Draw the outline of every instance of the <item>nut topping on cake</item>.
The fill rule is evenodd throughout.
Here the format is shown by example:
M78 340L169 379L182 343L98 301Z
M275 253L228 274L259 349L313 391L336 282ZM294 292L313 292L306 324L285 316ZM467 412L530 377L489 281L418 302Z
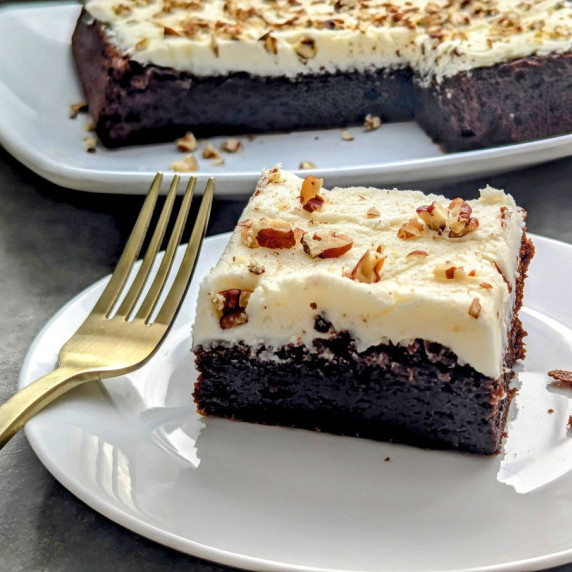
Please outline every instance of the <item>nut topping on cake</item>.
M447 226L449 227L449 237L461 237L477 229L479 225L479 220L471 216L472 212L471 206L460 198L455 198L449 205L449 210L447 222Z
M322 207L324 200L320 195L320 191L323 183L323 179L309 175L304 180L301 187L300 196L300 202L305 210L308 212L313 212L320 209Z
M469 308L468 312L472 317L476 319L479 317L481 310L481 305L479 299L480 298L475 297L472 301Z
M275 37L274 37L268 32L258 39L263 42L263 46L266 52L271 53L269 54L277 55L278 51L277 46L277 41Z
M415 218L411 218L407 222L402 224L397 234L398 238L406 240L419 238L422 234L424 229L424 225Z
M447 211L441 204L435 201L430 205L425 205L417 208L416 211L420 219L432 230L439 231L444 229L447 224Z
M376 218L380 217L380 212L376 207L372 207L367 211L366 216L368 218Z
M247 267L248 271L252 273L252 274L259 275L263 274L265 271L265 267L254 260L251 260L248 265Z
M294 247L296 243L296 239L295 234L289 223L281 219L272 219L263 218L248 224L243 224L241 230L241 238L244 245L250 248L254 248L261 247L273 249L288 249Z
M314 39L310 37L304 37L294 46L294 50L301 60L305 61L311 59L315 57L317 53L317 49L316 44Z
M198 163L195 157L192 153L188 153L182 160L176 161L171 164L171 168L175 171L182 172L191 172L198 171L199 169Z
M364 283L375 283L379 281L381 277L381 271L386 258L386 257L382 255L382 248L380 247L376 250L368 249L360 259L354 268L351 273L350 278L356 281Z
M321 234L315 233L311 237L307 234L303 235L301 239L301 243L305 252L313 258L339 258L351 249L353 245L352 239L346 235L330 231Z
M365 118L364 123L364 127L366 131L370 131L377 130L381 125L381 119L377 116L371 115L373 114L368 114Z
M427 257L428 255L428 253L426 251L422 250L413 250L406 255L406 257Z
M449 262L439 265L435 267L433 273L435 278L439 280L464 280L468 278L467 274L463 267L458 267Z
M238 326L248 322L248 317L245 311L252 291L236 289L228 289L230 290L219 291L213 301L216 309L220 317L219 324L222 329L226 329Z

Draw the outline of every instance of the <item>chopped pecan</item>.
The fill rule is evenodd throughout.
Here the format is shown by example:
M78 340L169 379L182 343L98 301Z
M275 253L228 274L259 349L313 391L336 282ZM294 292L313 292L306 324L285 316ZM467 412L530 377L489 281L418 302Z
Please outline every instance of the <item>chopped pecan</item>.
M226 329L238 326L248 322L248 316L245 311L252 291L236 289L230 289L218 292L216 296L213 300L216 309L220 317L219 324L222 329Z
M439 265L434 268L433 273L436 278L440 280L463 280L467 279L467 275L463 267L458 267L449 262Z
M172 163L171 167L174 171L183 172L191 172L198 171L199 169L198 163L195 157L192 153L188 153L182 160L176 161Z
M310 169L314 169L317 167L316 164L310 161L301 161L299 165L299 169L304 170Z
M377 116L375 116L371 114L367 114L364 121L364 127L366 131L371 131L379 129L381 125L381 119Z
M346 235L336 233L332 231L320 234L316 233L311 237L307 234L303 235L301 239L301 243L305 252L313 258L336 258L340 257L349 251L353 245L352 239Z
M240 140L235 138L229 138L224 141L221 145L221 150L230 153L236 153L242 149L242 144Z
M449 237L461 237L477 229L479 225L479 220L471 216L472 212L471 206L460 198L456 198L449 204L449 208L447 224L449 228Z
M402 224L397 234L398 238L406 240L411 239L419 238L422 234L424 229L424 225L415 218L411 218L407 222Z
M572 386L572 372L567 370L555 369L557 370L552 370L548 372L548 375L558 382Z
M221 156L217 149L209 142L202 152L202 157L206 159L216 159L221 158Z
M248 271L252 273L252 274L259 275L264 273L265 271L265 267L254 260L251 260L248 265L247 267Z
M301 187L300 196L300 202L305 210L309 212L313 212L320 209L322 207L324 200L320 195L320 191L323 183L323 179L308 175L304 180Z
M342 130L341 135L341 139L344 141L352 141L354 140L354 136L351 134L349 130L345 129L346 130Z
M406 255L406 257L427 257L428 255L428 253L426 251L422 250L413 250Z
M367 211L366 216L368 218L376 218L380 217L380 212L376 207L372 207Z
M311 59L315 57L317 53L317 49L315 40L310 37L306 37L299 40L297 44L294 46L294 50L301 60L304 61Z
M383 254L382 256L381 247L376 250L368 249L360 259L350 274L350 278L356 281L364 283L377 283L381 278L381 271L386 258Z
M447 224L447 211L441 204L435 201L430 205L425 205L417 208L416 211L419 217L429 228L436 231L443 230Z
M261 247L273 249L288 249L294 247L296 243L296 239L295 234L289 223L281 219L270 219L262 218L250 223L241 225L241 237L243 244L250 248L254 248Z
M263 46L266 52L273 55L277 55L278 51L277 46L277 39L268 32L258 39L263 42Z
M184 136L176 140L176 145L178 150L184 152L192 152L196 150L198 145L195 137L192 132L187 132Z
M78 103L70 104L69 117L72 119L76 119L80 112L85 112L89 109L88 108L87 104L85 102L82 102Z
M481 305L478 297L474 297L471 303L468 311L469 315L476 319L479 317L481 310Z

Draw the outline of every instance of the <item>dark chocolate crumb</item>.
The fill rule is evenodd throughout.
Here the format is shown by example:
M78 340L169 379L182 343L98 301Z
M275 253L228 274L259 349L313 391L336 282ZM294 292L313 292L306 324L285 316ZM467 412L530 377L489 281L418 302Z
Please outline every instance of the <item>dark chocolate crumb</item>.
M551 408L547 410L548 415L549 414L553 414L554 412L555 411Z
M317 308L317 304L314 302L310 303L310 305L311 309L316 310Z
M385 458L384 461L387 462L391 461L391 459L389 456Z
M322 333L326 333L330 330L332 326L331 322L328 321L320 315L318 314L315 318L314 329L319 332Z

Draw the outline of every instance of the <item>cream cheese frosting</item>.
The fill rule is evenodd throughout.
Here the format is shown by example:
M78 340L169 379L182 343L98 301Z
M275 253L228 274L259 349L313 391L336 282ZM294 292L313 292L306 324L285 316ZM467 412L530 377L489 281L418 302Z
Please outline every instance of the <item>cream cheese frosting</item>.
M255 75L292 77L301 74L410 67L423 79L442 79L464 71L522 57L563 53L572 49L572 7L563 0L524 1L520 0L402 0L390 2L379 0L87 0L85 8L93 17L107 26L108 34L119 50L141 63L169 67L199 75L223 75L234 72L247 72Z
M278 359L271 350L289 344L303 344L312 349L312 339L331 335L315 330L317 317L332 324L335 331L348 331L355 340L357 352L382 343L407 344L417 338L438 342L451 349L460 360L485 375L496 378L501 375L512 317L520 248L524 224L523 215L511 196L489 187L481 190L479 199L467 201L478 224L477 228L460 237L453 237L440 230L433 230L420 219L416 209L435 203L446 209L451 201L441 196L412 191L384 190L369 188L322 189L323 206L314 212L304 210L299 200L302 178L277 168L264 172L220 260L201 284L193 335L193 347L245 342L255 351L263 345L269 350L260 359ZM301 245L301 237L323 237L333 232L351 238L351 249L337 258L312 258ZM296 244L291 248L254 247L245 237L250 229L279 225L295 230ZM238 290L251 293L246 306L247 322L221 329L220 292ZM378 282L366 283L350 276L367 250L379 250L384 260ZM404 238L401 230L413 220L420 230L413 238Z

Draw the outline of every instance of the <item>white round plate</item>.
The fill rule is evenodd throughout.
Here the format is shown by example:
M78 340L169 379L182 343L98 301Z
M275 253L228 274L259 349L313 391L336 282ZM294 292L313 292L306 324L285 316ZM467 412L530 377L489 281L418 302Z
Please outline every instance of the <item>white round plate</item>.
M70 40L80 9L79 3L51 3L0 7L0 53L11 55L2 59L0 75L0 143L21 162L44 178L64 187L86 191L125 194L143 194L156 171L168 172L173 162L182 156L173 143L109 150L99 146L96 153L86 153L83 141L90 134L86 132L87 116L81 115L75 120L69 120L69 105L84 100L71 55ZM519 144L460 153L444 154L414 122L383 124L381 129L366 133L362 127L349 128L356 140L342 141L340 129L261 135L252 140L242 136L243 150L235 154L226 154L224 167L214 167L210 161L199 158L199 182L216 175L218 195L240 195L252 193L261 170L282 162L285 169L296 171L303 160L315 163L320 176L326 177L330 186L407 184L419 181L469 178L520 168L572 155L572 134ZM218 147L224 138L212 138L212 142Z
M190 398L196 376L189 344L198 284L220 254L229 235L206 238L191 291L172 333L156 357L145 367L131 375L76 389L30 421L25 430L41 461L62 484L90 506L129 529L178 550L226 564L253 570L435 571L534 570L571 561L572 439L567 430L572 391L552 387L546 374L551 368L572 369L572 301L568 292L572 262L572 246L536 236L537 251L526 288L523 320L528 331L528 357L517 373L522 386L514 402L504 453L490 458L452 452L432 451L374 441L199 417ZM53 368L59 348L87 314L105 284L103 279L72 300L46 325L33 344L22 368L21 387Z

